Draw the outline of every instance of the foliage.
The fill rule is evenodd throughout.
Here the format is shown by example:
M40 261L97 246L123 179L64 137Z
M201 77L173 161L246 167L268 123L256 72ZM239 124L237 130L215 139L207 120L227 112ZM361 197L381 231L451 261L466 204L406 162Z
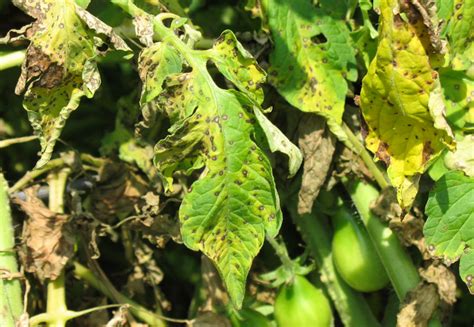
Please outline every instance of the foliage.
M85 314L119 305L112 318L105 314L98 324L110 326L131 323L129 312L139 321L162 327L168 322L192 325L244 325L250 317L265 325L286 320L282 296L301 279L320 299L309 317L315 321L314 312L328 312L324 325L333 324L330 307L335 307L335 324L374 326L398 319L398 323L440 324L454 304L453 325L461 325L471 318L473 283L473 153L474 139L473 0L378 0L292 0L233 1L187 0L38 1L13 0L12 5L0 0L0 18L9 18L0 28L0 84L4 95L0 100L0 168L11 186L7 193L14 205L13 222L4 219L0 235L0 259L9 257L8 267L0 267L0 286L14 284L26 277L32 286L24 314L19 317L18 305L8 313L9 324L47 324L61 327L74 318L76 325L91 325ZM342 268L355 258L347 253L359 249L360 262L377 264L364 273ZM385 297L394 288L385 312L367 298ZM459 259L459 278L468 285L457 288L453 263ZM23 245L12 249L11 227ZM343 211L348 220L341 224L341 209L354 206L356 213ZM345 241L345 249L330 248L339 239ZM339 236L350 224L350 239ZM16 269L15 250L20 261L20 274Z

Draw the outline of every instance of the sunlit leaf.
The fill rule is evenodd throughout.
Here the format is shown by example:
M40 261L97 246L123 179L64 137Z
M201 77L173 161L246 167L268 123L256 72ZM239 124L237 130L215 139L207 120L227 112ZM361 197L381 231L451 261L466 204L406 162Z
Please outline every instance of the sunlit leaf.
M448 265L460 259L460 273L461 277L466 283L471 293L474 293L474 183L474 179L467 177L461 172L457 172L453 171L446 174L438 180L433 190L430 194L425 210L428 218L424 226L424 233L428 247L432 254L442 258Z
M453 0L454 11L450 21L447 34L450 42L452 57L452 67L456 70L468 70L473 68L474 60L474 46L473 42L474 34L474 0Z
M395 0L381 0L380 39L376 56L370 65L368 73L364 78L361 92L360 103L363 115L368 126L368 134L366 138L366 146L388 165L388 174L392 183L397 189L398 200L403 207L410 207L417 193L419 178L431 162L446 146L453 143L451 131L444 117L445 109L437 72L433 70L428 53L432 48L420 16L413 9L408 12L413 15L406 21L398 14L393 13L399 9Z
M278 232L282 218L270 163L258 141L263 138L262 131L255 116L254 109L261 115L259 104L264 97L259 85L266 79L263 71L230 31L224 32L211 50L203 51L193 50L182 42L161 24L161 33L168 35L162 41L143 50L140 56L140 73L145 86L142 105L152 100L158 105L158 109L169 117L172 123L169 135L156 144L154 162L169 185L175 172L180 171L188 174L203 168L198 180L192 184L191 189L185 196L179 211L183 242L191 249L201 251L212 260L218 269L233 302L238 308L241 304L245 293L245 282L253 259L259 251L267 234L273 237ZM207 70L206 63L210 58L220 72L241 91L218 88Z
M21 75L15 90L17 94L23 93L26 89L23 106L27 111L30 122L41 143L41 156L36 167L42 167L50 159L55 144L68 117L79 105L82 96L92 97L100 84L100 78L95 61L96 57L101 54L98 47L107 45L113 48L128 51L128 47L122 39L113 32L111 28L78 6L73 0L57 1L35 1L15 0L15 4L29 15L36 19L34 23L26 28L23 35L30 41L22 67Z
M342 137L344 135L340 130L346 94L348 88L345 78L354 81L358 75L355 69L355 55L348 29L343 21L334 19L329 11L319 8L314 8L309 0L280 1L276 0L265 0L265 12L274 43L274 47L270 55L269 81L290 104L303 111L317 113L328 119L328 123L332 131Z

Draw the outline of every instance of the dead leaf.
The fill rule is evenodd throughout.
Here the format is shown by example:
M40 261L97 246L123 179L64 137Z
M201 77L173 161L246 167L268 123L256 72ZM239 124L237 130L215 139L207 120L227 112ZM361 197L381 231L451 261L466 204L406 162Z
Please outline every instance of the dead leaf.
M14 197L13 202L20 206L21 210L28 216L24 225L22 237L23 243L23 251L20 251L20 256L26 271L33 273L42 281L46 279L54 280L59 276L64 267L67 262L73 255L74 235L70 226L68 215L55 213L48 209L40 199L36 196L38 188L37 186L25 190L26 198L26 202Z
M326 179L332 160L335 149L335 145L336 141L334 136L330 133L323 118L312 114L304 114L299 127L299 139L298 144L303 154L304 160L302 183L298 196L298 214L310 213L314 202L318 195L320 190Z
M122 305L116 312L115 310L114 317L110 320L108 321L105 327L122 327L127 326L127 321L128 311L129 305Z
M119 216L124 217L133 211L141 196L148 191L148 185L141 177L130 170L127 165L107 161L105 165L100 168L99 175L99 180L95 189L91 192L92 205L91 212L100 220L107 223L111 223Z
M403 304L401 305L401 309L397 316L397 327L423 327L428 326L428 322L439 303L439 297L437 293L437 289L435 285L422 282L415 289L408 293Z
M225 317L217 314L213 312L205 312L197 317L192 323L192 327L231 327L231 324L229 320Z
M456 280L455 276L451 270L441 263L435 261L431 263L427 268L419 268L420 275L424 280L437 286L439 296L442 301L449 305L453 305L456 301Z

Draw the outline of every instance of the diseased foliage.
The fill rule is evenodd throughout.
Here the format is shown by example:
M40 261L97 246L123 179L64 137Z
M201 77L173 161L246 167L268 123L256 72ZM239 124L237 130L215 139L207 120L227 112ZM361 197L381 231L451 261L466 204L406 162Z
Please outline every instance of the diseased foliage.
M102 53L98 48L104 44L118 50L129 51L128 46L111 28L78 6L73 0L55 1L35 1L17 0L13 2L26 13L35 19L34 23L23 28L18 36L11 38L7 36L6 41L12 41L19 38L27 38L30 42L22 68L22 72L15 90L17 94L25 93L23 104L28 113L28 117L35 132L39 137L41 145L41 157L37 164L38 168L46 164L51 157L55 144L68 117L79 105L82 96L92 97L100 85L100 77L96 63L96 57ZM19 31L11 31L11 35Z
M411 206L418 190L419 178L433 159L447 146L452 146L453 140L452 133L444 117L445 107L442 101L438 73L434 70L430 55L433 50L427 36L427 32L419 14L410 7L406 8L407 22L397 11L402 10L394 0L383 0L381 4L380 38L376 56L370 65L369 70L363 81L360 99L361 109L368 128L368 134L365 140L367 148L388 165L387 173L392 183L397 189L397 196L402 207L407 208Z

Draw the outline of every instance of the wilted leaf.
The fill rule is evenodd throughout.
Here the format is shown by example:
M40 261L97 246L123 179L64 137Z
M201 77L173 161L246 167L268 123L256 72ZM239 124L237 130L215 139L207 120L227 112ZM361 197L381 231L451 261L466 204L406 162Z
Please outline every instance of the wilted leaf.
M78 106L82 96L92 97L100 84L100 79L95 60L100 53L98 47L105 43L100 39L101 35L106 39L106 43L112 48L126 51L130 50L122 39L113 32L111 28L79 7L73 0L58 1L20 0L15 0L14 4L37 20L24 32L24 36L30 41L22 67L22 71L15 91L18 95L26 90L23 106L28 111L28 117L35 132L39 136L41 147L41 156L36 167L40 167L48 162L52 154L54 146L68 117Z
M444 107L437 73L432 69L428 51L432 48L426 37L425 25L415 11L410 11L409 22L404 21L400 15L393 12L397 10L397 2L393 0L383 0L381 4L380 40L376 56L370 65L368 73L363 80L360 101L361 109L368 126L368 134L366 138L366 146L388 165L388 174L392 183L397 189L397 198L403 208L410 207L417 193L419 178L429 164L446 146L453 143L451 131L444 117Z
M437 181L434 189L429 196L425 211L428 217L424 227L424 232L428 248L432 254L442 258L448 265L456 261L460 258L460 273L461 277L466 283L471 293L474 293L474 287L473 283L474 273L474 179L467 177L462 173L454 171L446 174Z
M467 70L472 69L474 62L474 43L472 42L474 37L474 0L454 0L453 3L454 7L454 11L450 21L447 34L450 42L452 57L451 66L456 70Z
M318 195L320 190L326 179L332 160L335 148L335 139L328 131L325 123L322 118L308 115L304 115L298 127L299 135L299 146L303 152L304 160L302 183L298 195L298 214L310 213L314 202Z
M281 223L281 212L269 161L257 142L262 133L254 114L254 107L260 110L259 105L262 95L259 84L264 81L265 75L256 63L237 41L231 31L225 31L210 51L193 50L172 35L163 38L162 42L145 49L140 56L141 75L146 89L154 90L153 96L142 97L142 106L154 99L158 109L169 117L172 123L170 134L156 145L154 162L169 186L172 182L173 174L177 171L188 173L204 167L200 177L185 196L179 211L183 242L191 249L201 251L215 263L233 302L237 307L241 305L245 291L245 281L253 259L263 244L266 233L275 237ZM220 72L241 91L222 89L215 84L207 70L206 63L208 59L212 60ZM163 26L162 33L172 33Z
M456 278L454 274L444 265L439 263L439 264L432 263L426 268L420 268L419 271L422 278L428 282L436 285L438 290L438 294L441 300L450 305L454 304L456 301Z
M74 239L73 233L69 224L69 216L53 212L46 207L41 200L36 197L37 190L36 186L25 190L27 197L26 201L15 198L12 200L26 213L27 217L22 237L24 246L24 250L20 252L21 257L26 271L35 273L38 278L43 281L46 279L56 279L60 274L68 260L72 257L73 253Z
M126 165L107 161L104 166L100 168L99 175L99 180L96 186L91 193L91 202L92 206L91 211L96 217L103 222L111 223L119 217L124 217L133 211L135 205L143 194L147 193L148 187L147 183L138 175L132 172Z
M340 127L347 89L346 77L350 80L355 80L357 76L355 68L355 53L352 47L348 29L343 20L336 20L330 15L333 13L320 8L314 8L309 0L298 0L288 1L264 0L265 12L274 42L274 48L270 55L269 81L290 104L303 111L317 113L328 119L328 124L332 132L343 138L345 134L340 131Z
M428 322L437 308L439 302L439 298L436 286L432 284L420 283L415 289L409 292L401 306L400 311L397 316L397 327L428 327Z

